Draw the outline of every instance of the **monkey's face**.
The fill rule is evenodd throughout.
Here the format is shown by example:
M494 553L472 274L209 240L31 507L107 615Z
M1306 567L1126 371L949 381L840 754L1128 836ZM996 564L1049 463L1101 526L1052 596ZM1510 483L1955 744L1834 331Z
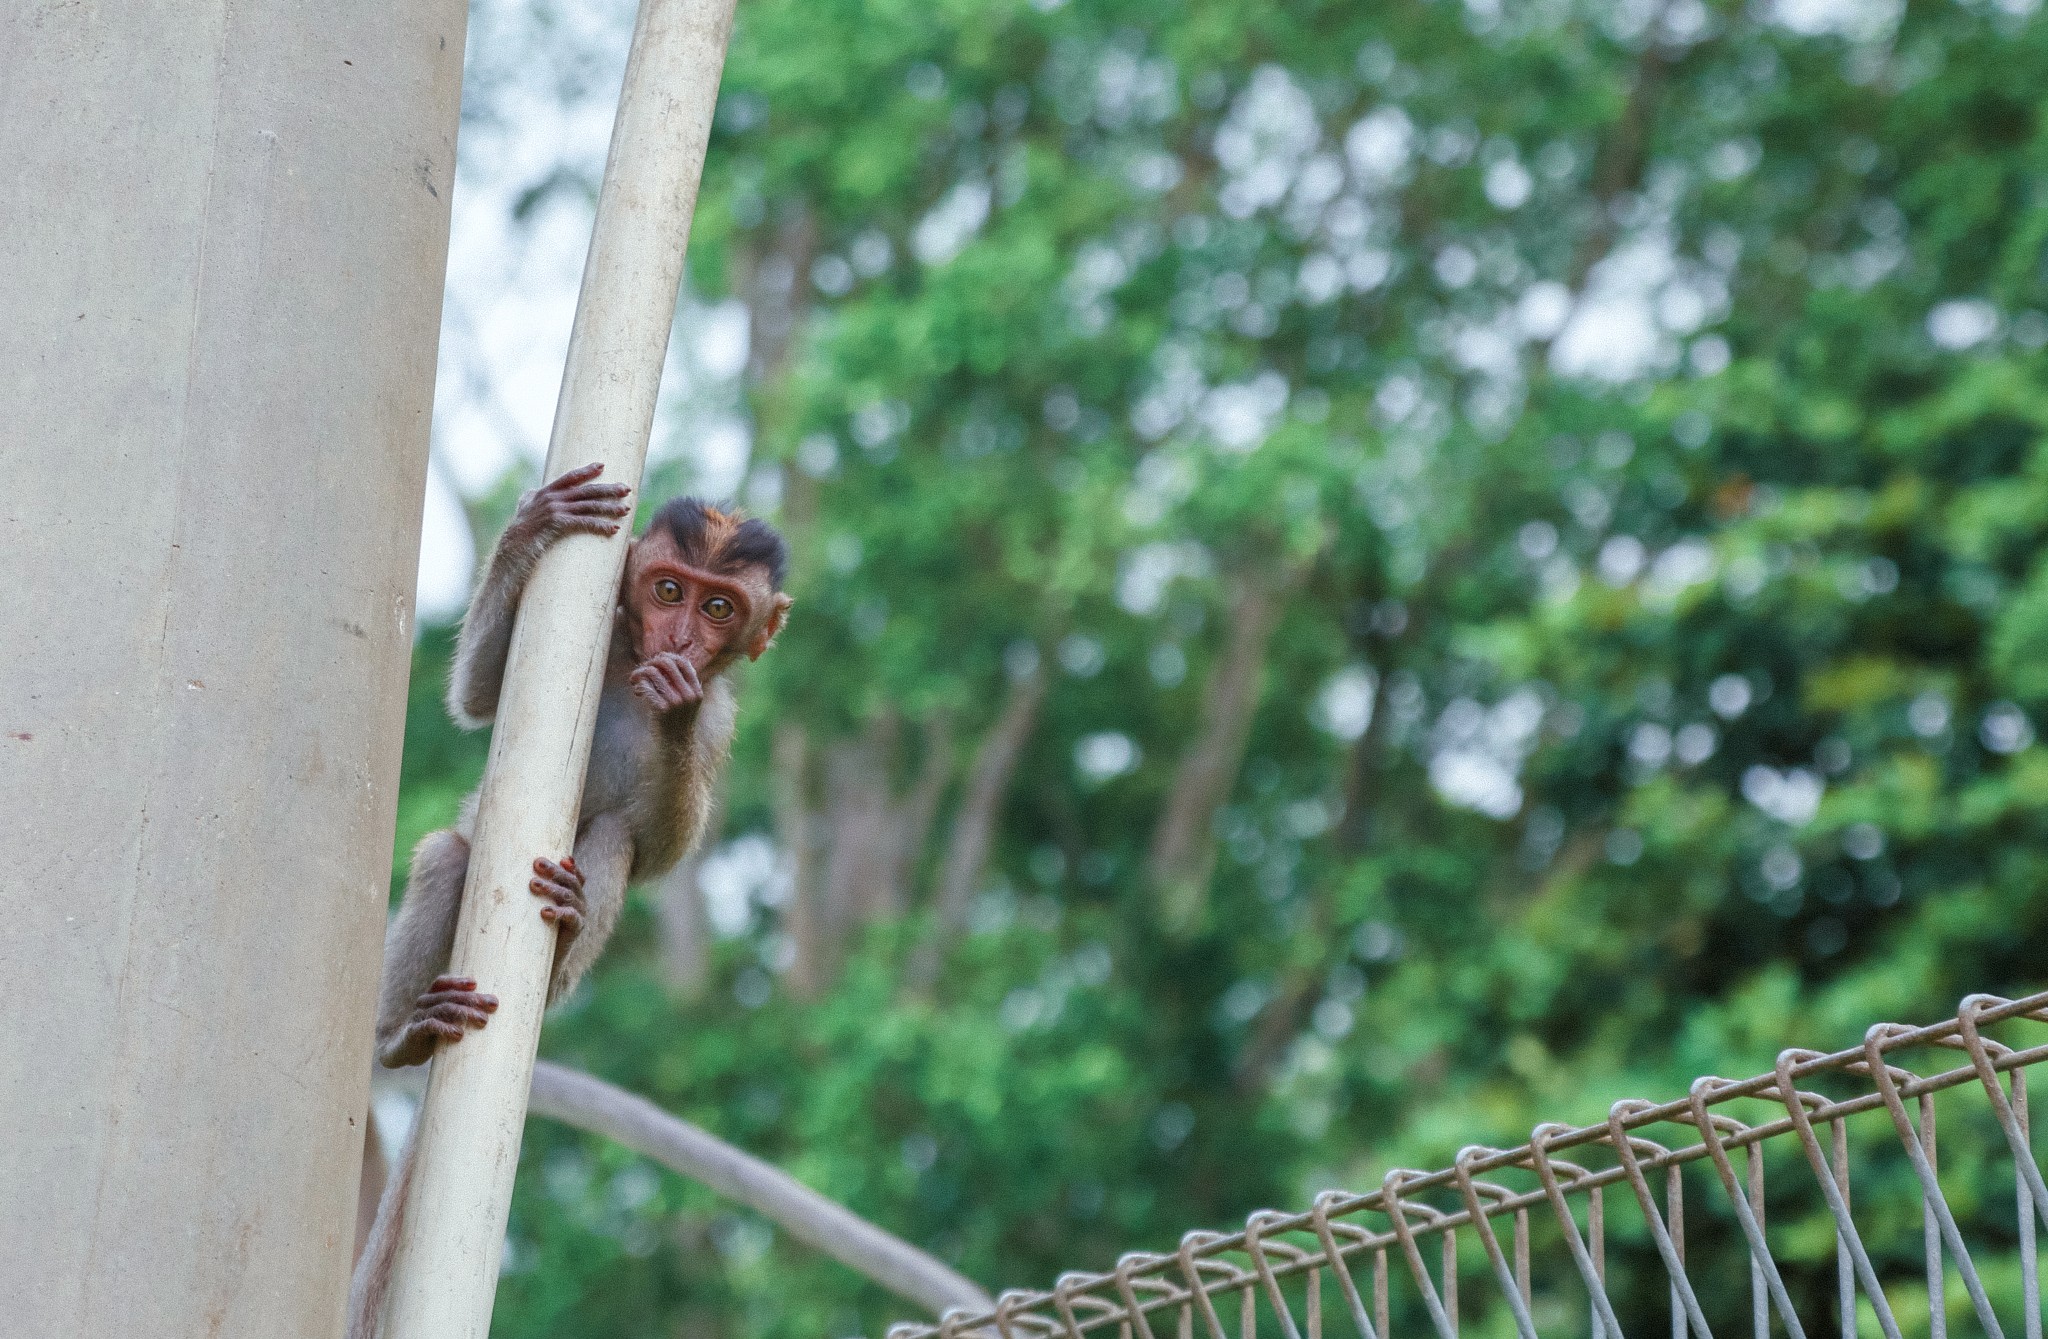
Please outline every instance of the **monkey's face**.
M749 568L738 576L712 571L685 562L667 534L655 531L637 542L628 560L624 603L636 658L643 662L664 652L684 657L705 681L742 653L758 656L779 627L787 598L772 591L763 575Z

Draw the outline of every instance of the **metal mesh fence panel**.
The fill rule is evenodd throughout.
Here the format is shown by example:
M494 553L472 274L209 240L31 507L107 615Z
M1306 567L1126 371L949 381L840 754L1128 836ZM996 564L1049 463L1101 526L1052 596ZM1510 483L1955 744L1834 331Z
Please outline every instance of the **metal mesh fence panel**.
M1065 1273L1050 1291L1005 1291L991 1311L890 1328L889 1339L1513 1339L1585 1334L1590 1339L1755 1339L1863 1336L1867 1339L1947 1339L1951 1325L1973 1326L1989 1339L2042 1339L2037 1234L2048 1222L2048 1190L2029 1140L2026 1072L2048 1055L2048 993L2016 1000L1969 996L1953 1018L1925 1027L1878 1023L1859 1047L1830 1054L1787 1049L1771 1072L1740 1081L1701 1076L1678 1101L1619 1101L1599 1126L1541 1125L1516 1149L1468 1147L1445 1169L1390 1171L1376 1190L1322 1192L1305 1211L1258 1210L1235 1232L1190 1231L1172 1253L1129 1252L1107 1273Z

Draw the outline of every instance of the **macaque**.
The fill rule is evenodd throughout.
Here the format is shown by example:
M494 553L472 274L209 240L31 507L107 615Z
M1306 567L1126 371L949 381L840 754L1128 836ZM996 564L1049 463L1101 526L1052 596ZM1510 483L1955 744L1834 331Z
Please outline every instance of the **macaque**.
M781 629L792 599L781 591L787 548L767 523L722 512L688 497L664 505L629 549L614 617L573 853L538 854L528 886L540 917L557 929L548 1003L566 994L596 959L618 920L628 884L656 878L668 870L700 839L735 728L736 699L727 668L765 653ZM487 1024L498 1003L475 979L447 974L469 858L478 796L470 795L454 827L428 835L414 850L405 896L387 934L376 1036L377 1059L392 1069L417 1064ZM594 463L565 473L525 497L491 554L461 630L448 691L448 709L459 724L475 729L495 715L520 595L545 550L569 534L614 535L632 511L627 485L597 482L603 466ZM410 1147L387 1188L351 1290L348 1339L372 1339L379 1319L412 1163Z

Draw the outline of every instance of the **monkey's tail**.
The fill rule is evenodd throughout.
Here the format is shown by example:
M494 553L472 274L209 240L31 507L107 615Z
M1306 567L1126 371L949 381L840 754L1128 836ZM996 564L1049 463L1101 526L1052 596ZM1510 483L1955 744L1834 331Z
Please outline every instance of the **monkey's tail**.
M355 1269L350 1285L346 1339L376 1339L394 1264L398 1238L414 1168L419 1125L417 1118L408 1134L396 1170L384 1188L373 1225Z

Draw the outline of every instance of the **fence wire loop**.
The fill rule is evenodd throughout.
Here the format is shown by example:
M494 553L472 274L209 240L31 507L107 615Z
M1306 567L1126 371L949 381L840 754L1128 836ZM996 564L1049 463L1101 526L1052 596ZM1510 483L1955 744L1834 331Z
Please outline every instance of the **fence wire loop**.
M1421 1218L1425 1226L1442 1229L1446 1215L1424 1204L1406 1202L1400 1199L1401 1188L1408 1179L1426 1179L1426 1173L1395 1169L1388 1172L1382 1184L1381 1210L1388 1218L1439 1339L1458 1339L1455 1319L1455 1278L1454 1257L1447 1255L1455 1239L1448 1231L1444 1232L1448 1265L1442 1294L1433 1282L1421 1255L1409 1218L1411 1214Z
M1508 1302L1520 1339L1537 1339L1536 1330L1520 1280L1501 1247L1483 1203L1487 1201L1497 1204L1511 1203L1515 1198L1514 1193L1503 1186L1475 1180L1470 1171L1472 1161L1494 1157L1500 1151L1472 1145L1461 1151L1455 1160L1454 1173L1470 1219L1480 1237L1502 1294ZM1518 1259L1526 1248L1526 1220L1518 1213L1516 1223L1516 1244Z
M1273 1310L1280 1322L1286 1339L1303 1339L1297 1326L1267 1257L1268 1244L1262 1242L1259 1234L1263 1224L1272 1221L1286 1221L1290 1216L1266 1209L1249 1215L1244 1233L1245 1247ZM1275 1241L1271 1247L1297 1260L1310 1259L1310 1253Z
M1310 1212L1311 1226L1322 1248L1323 1256L1335 1275L1359 1339L1379 1339L1379 1331L1368 1316L1365 1304L1345 1255L1372 1243L1375 1239L1368 1231L1354 1224L1331 1222L1332 1207L1342 1203L1348 1198L1342 1191L1321 1192L1314 1200ZM1350 1245L1340 1248L1338 1241L1341 1235Z
M1672 1339L1713 1339L1711 1330L1683 1262L1682 1184L1672 1151L1646 1138L1628 1133L1627 1122L1634 1115L1654 1108L1654 1104L1635 1099L1624 1099L1610 1108L1607 1126L1609 1146L1615 1150L1671 1284ZM1638 1154L1647 1154L1653 1164L1667 1167L1666 1208L1660 1213Z
M1597 1262L1577 1224L1566 1197L1566 1189L1592 1185L1593 1176L1583 1167L1553 1159L1548 1148L1555 1137L1572 1133L1571 1127L1546 1123L1533 1130L1529 1145L1530 1157L1552 1211L1559 1222L1574 1263L1589 1294L1594 1313L1593 1339L1621 1339L1622 1333ZM1589 1191L1589 1211L1600 1205L1598 1188ZM1597 1215L1588 1214L1592 1224L1597 1223ZM1559 1178L1562 1169L1570 1180Z
M1137 1293L1142 1290L1169 1305L1177 1301L1185 1302L1190 1297L1185 1289L1177 1287L1166 1276L1149 1274L1143 1277L1135 1277L1135 1272L1142 1267L1148 1270L1171 1261L1173 1257L1131 1251L1118 1259L1114 1274L1116 1291L1128 1314L1135 1322L1137 1334L1144 1339L1157 1339L1147 1314L1148 1308L1137 1301Z

